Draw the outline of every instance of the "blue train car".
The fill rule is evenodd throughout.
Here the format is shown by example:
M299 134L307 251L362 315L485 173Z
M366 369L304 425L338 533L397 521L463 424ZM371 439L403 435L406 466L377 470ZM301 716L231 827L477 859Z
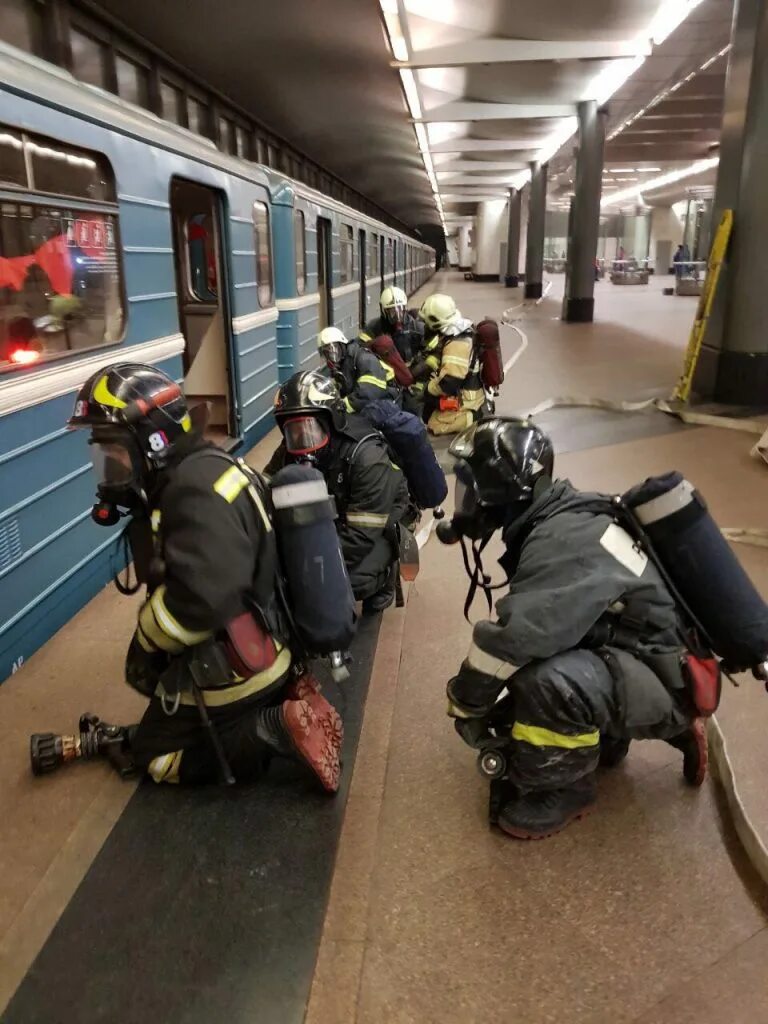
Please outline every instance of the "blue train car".
M379 297L383 288L394 282L411 294L434 272L434 251L422 243L404 238L385 225L284 176L271 173L275 231L276 304L279 312L277 328L280 380L284 380L299 369L312 367L317 361L316 336L323 327L334 324L352 338L360 326L378 314ZM395 274L395 264L387 261L388 254L394 260L398 252L403 263L402 272Z
M318 325L333 320L352 332L364 311L360 294L366 294L365 261L360 281L361 233L372 229L358 213L246 161L220 153L212 143L1 43L0 118L0 682L109 581L120 562L116 532L92 524L89 512L95 490L85 438L64 428L76 390L88 375L116 360L154 363L183 383L188 399L209 402L213 436L228 447L250 446L271 427L272 400L277 384L299 366L311 364ZM379 225L381 285L395 273L395 246L415 243ZM434 253L419 245L425 275ZM304 217L301 253L294 225ZM385 266L386 245L391 247L392 261Z

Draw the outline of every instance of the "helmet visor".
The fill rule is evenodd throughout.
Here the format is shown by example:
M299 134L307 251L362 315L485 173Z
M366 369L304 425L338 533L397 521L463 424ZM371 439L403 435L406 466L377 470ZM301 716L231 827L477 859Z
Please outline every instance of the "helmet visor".
M99 487L113 491L128 490L134 482L135 478L132 456L130 449L119 441L103 442L92 440L89 447L92 463Z
M285 420L281 425L282 432L284 437L286 450L290 455L298 456L303 455L310 455L327 446L330 440L330 434L326 425L317 418L312 416L303 416Z
M320 350L322 356L325 360L328 366L335 368L341 365L344 355L345 346L340 342L330 342L322 346Z
M396 304L383 308L382 312L384 320L391 326L396 327L403 323L405 315L405 306L401 304Z

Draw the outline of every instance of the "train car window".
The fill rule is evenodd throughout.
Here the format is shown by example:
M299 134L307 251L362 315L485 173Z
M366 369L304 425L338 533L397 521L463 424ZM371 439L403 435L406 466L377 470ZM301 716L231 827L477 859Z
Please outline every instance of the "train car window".
M354 245L353 236L353 228L349 225L345 224L341 224L339 229L340 239L340 284L352 282L353 276Z
M207 110L204 104L192 96L187 96L187 114L188 128L192 131L205 136L207 129Z
M265 203L255 202L253 206L253 214L259 303L262 308L272 305L273 293L272 254L269 211Z
M235 147L236 155L241 158L247 159L249 154L248 139L248 132L241 125L236 125L235 130Z
M224 151L230 154L235 154L235 126L233 122L226 117L220 116L218 120L219 130L219 148Z
M380 238L378 234L372 233L369 247L369 268L368 277L376 277L380 275L379 257L380 251Z
M2 202L0 206L0 372L16 367L35 364L50 358L116 343L123 334L124 318L116 216L103 212L67 209L66 204Z
M184 95L181 89L163 79L161 79L160 88L162 115L164 119L183 126L185 122L184 112L185 108Z
M53 140L48 140L41 137L30 137L26 143L32 175L31 187L36 191L104 202L116 202L113 174L105 158L94 152L84 150Z
M189 277L189 286L193 297L204 303L217 303L218 293L215 229L211 215L207 213L196 213L189 217L185 228Z
M298 295L304 295L306 286L306 241L305 218L303 211L294 209L294 236L296 289Z
M72 27L70 34L70 38L72 58L72 71L77 79L108 90L107 65L108 55L106 46L98 40Z
M26 52L38 55L43 55L43 29L41 4L31 3L26 0L3 0L2 7L2 19L0 19L0 38L14 46Z
M27 185L27 175L21 135L16 131L0 126L0 185L23 187Z
M118 95L123 99L145 108L149 108L149 74L147 68L132 60L120 54L115 55L115 64Z

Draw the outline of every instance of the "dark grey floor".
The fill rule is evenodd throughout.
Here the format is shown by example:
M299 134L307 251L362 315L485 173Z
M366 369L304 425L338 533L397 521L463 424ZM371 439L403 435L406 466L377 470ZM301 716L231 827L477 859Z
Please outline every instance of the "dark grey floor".
M212 787L195 790L147 783L139 787L2 1017L3 1024L241 1024L299 1024L304 1018L381 617L362 620L353 648L355 659L352 676L341 691L329 681L323 690L342 712L346 730L344 780L337 798L328 798L300 767L285 763L259 784L230 791Z

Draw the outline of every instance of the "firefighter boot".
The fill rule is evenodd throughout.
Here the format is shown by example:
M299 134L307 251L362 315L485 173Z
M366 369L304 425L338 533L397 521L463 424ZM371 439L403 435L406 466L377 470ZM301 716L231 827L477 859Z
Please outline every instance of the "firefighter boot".
M665 741L683 753L683 774L686 781L689 785L698 787L702 785L706 776L708 761L708 746L705 721L700 718L696 718L685 732Z
M302 762L309 767L327 792L334 793L338 790L340 779L340 737L324 727L320 719L306 700L286 700L281 705L259 709L255 721L257 736L277 754Z
M363 600L362 609L363 615L369 616L382 612L392 604L395 598L397 578L395 569L392 565L388 571L384 584L376 593Z
M509 801L499 812L498 825L506 834L519 839L542 839L560 832L571 822L584 816L590 812L596 801L596 790L594 778L589 775L566 788L558 789L529 791Z

